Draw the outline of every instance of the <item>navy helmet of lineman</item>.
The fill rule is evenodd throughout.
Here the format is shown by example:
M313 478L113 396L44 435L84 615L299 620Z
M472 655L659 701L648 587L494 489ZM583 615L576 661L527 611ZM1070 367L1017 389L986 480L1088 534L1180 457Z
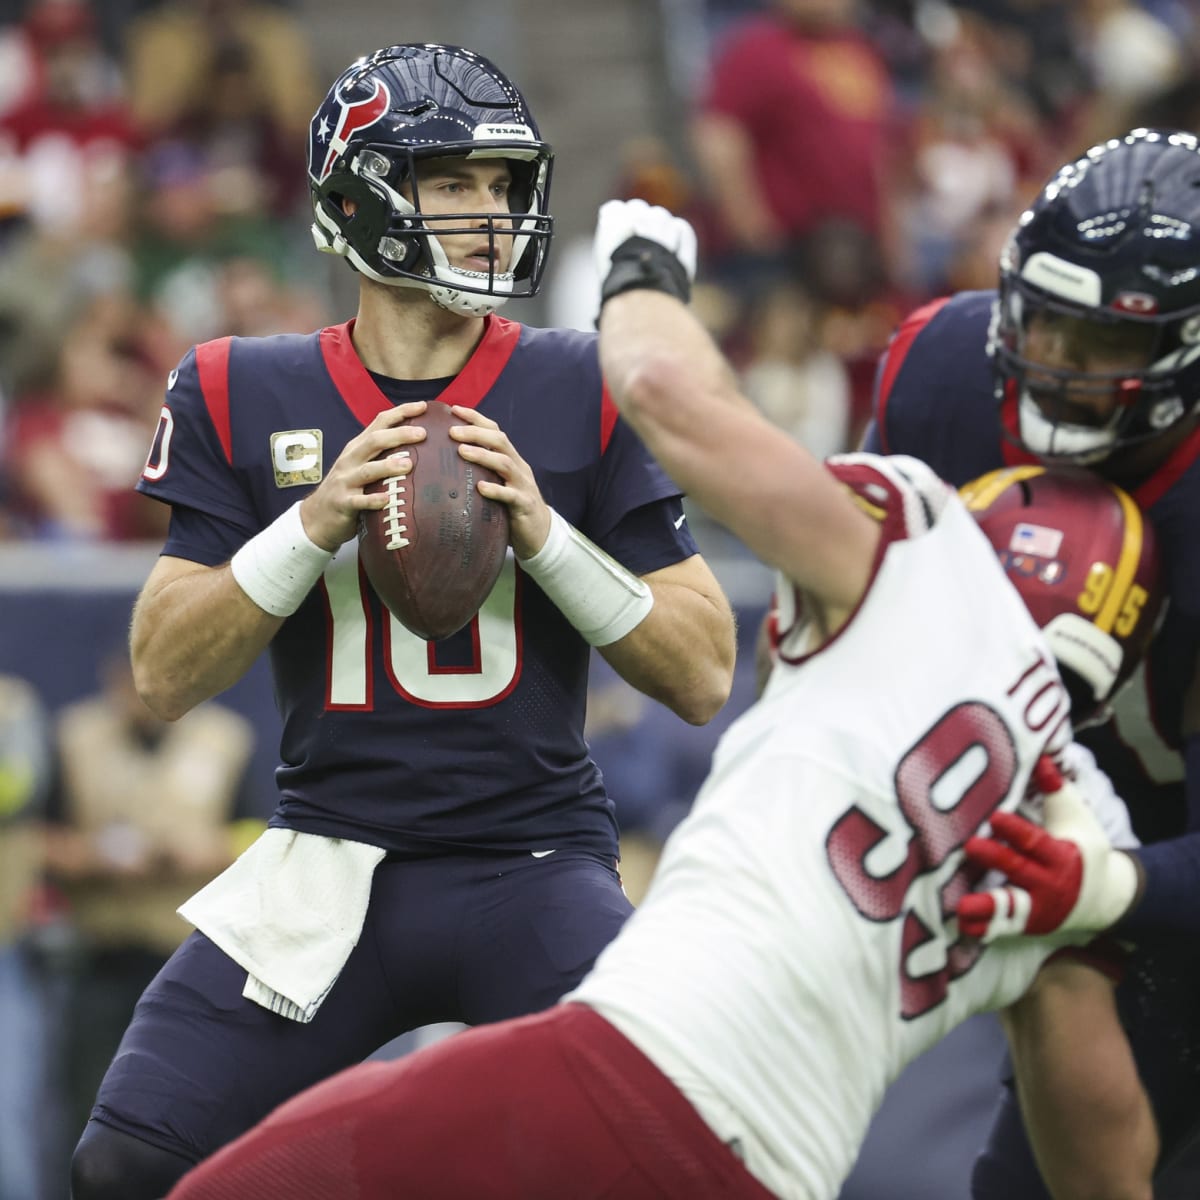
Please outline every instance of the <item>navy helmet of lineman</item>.
M407 44L388 47L356 60L337 78L312 119L308 147L308 171L315 218L312 231L318 250L343 256L358 272L384 285L427 290L440 306L466 316L486 316L511 296L532 296L540 287L554 225L548 210L553 152L541 135L521 91L486 58L460 47L436 44ZM437 217L422 211L418 172L420 161L450 156L506 160L512 175L507 212L458 213ZM451 265L439 237L483 231L489 241L491 268L484 272Z
M1020 444L1043 459L1100 464L1135 446L1181 434L1200 403L1200 147L1194 135L1178 131L1139 129L1096 146L1060 170L1021 217L1002 255L999 294L988 344L998 375L999 400L1018 395Z

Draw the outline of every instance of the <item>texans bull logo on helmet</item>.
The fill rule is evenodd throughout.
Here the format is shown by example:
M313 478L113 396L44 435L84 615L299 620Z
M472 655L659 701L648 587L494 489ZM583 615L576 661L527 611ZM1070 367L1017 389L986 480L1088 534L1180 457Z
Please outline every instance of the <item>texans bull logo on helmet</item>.
M391 98L386 85L378 79L373 79L371 94L364 99L348 99L343 94L343 89L354 80L340 81L329 94L314 118L311 126L309 160L310 164L322 163L319 170L309 170L318 185L327 178L339 156L343 155L350 143L357 134L378 122L389 110Z

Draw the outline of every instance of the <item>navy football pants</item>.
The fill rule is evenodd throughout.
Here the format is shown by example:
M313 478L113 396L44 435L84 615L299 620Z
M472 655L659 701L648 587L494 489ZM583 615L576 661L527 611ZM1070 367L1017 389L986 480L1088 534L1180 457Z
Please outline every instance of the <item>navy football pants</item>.
M564 849L537 860L529 854L467 855L381 863L375 873L370 907L362 935L344 970L311 1023L304 1025L276 1015L241 997L246 974L202 935L194 933L169 961L144 994L100 1090L90 1128L100 1122L194 1163L237 1136L290 1096L368 1055L404 1031L436 1022L486 1023L547 1008L580 980L632 911L614 867L592 854ZM88 1177L76 1162L76 1179ZM138 1196L134 1179L127 1195Z

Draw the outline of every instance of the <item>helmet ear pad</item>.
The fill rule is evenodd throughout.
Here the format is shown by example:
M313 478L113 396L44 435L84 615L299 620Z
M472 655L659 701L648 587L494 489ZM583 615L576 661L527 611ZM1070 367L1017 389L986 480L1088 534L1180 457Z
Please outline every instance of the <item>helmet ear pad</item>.
M339 228L346 242L366 261L371 262L378 256L380 241L390 233L395 240L402 241L406 249L403 261L388 258L388 262L405 271L416 270L425 252L424 240L420 236L397 237L392 220L393 214L390 199L366 178L348 171L339 171L334 173L320 187L320 200ZM343 200L352 201L355 211L347 213Z

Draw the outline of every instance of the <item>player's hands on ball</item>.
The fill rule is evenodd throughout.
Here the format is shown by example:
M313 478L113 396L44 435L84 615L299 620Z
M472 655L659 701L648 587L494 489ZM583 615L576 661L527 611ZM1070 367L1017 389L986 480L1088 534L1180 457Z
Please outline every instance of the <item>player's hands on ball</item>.
M501 477L503 484L482 480L477 485L482 496L508 505L510 525L510 541L517 559L526 559L537 553L545 543L550 527L550 511L540 492L531 467L520 455L495 421L470 408L452 405L452 411L461 424L451 428L450 436L460 443L460 454L464 459L488 468Z
M355 535L360 512L383 509L387 502L386 493L364 493L367 486L393 476L403 476L411 470L411 460L396 452L425 439L419 418L427 410L424 400L398 405L377 415L361 433L348 442L320 484L301 504L301 516L307 536L318 546L333 552Z

